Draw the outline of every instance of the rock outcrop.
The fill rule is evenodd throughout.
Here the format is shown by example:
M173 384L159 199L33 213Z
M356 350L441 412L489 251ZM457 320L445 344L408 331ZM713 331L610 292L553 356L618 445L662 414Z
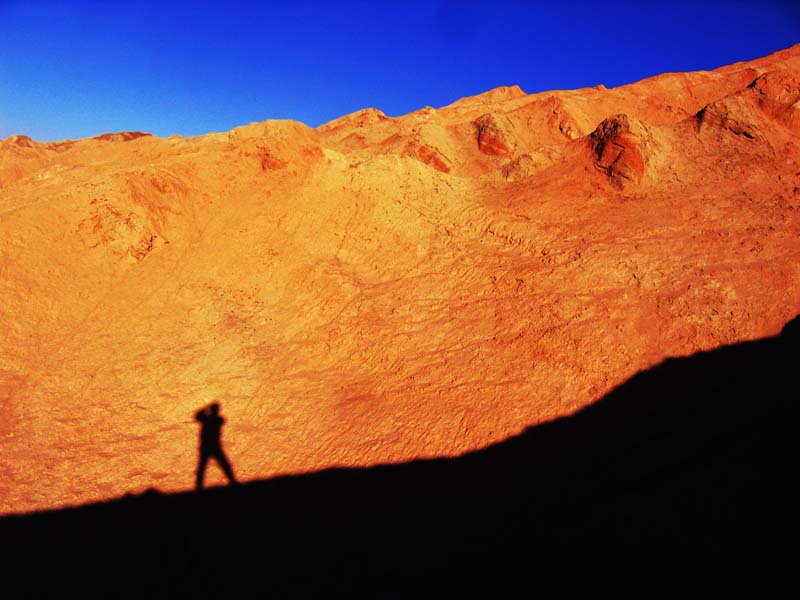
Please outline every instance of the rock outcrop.
M769 72L759 77L752 82L749 87L756 95L758 105L765 113L783 124L796 133L800 133L800 81L796 74L783 70Z
M646 161L643 146L642 133L634 133L631 126L631 121L627 115L620 114L603 120L590 135L591 144L595 159L595 165L604 172L615 185L622 188L631 183L635 184L640 182L645 172ZM643 131L641 124L634 122L634 129Z
M509 126L490 112L479 117L473 122L477 145L481 152L487 155L492 156L507 157L512 155L514 148L508 132Z

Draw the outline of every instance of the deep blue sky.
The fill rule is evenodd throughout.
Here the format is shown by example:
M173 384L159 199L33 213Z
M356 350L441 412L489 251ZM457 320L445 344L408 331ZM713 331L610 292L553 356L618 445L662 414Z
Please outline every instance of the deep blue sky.
M800 41L800 4L799 0L630 2L528 1L360 1L210 2L179 0L48 2L41 0L0 0L0 138L19 133L41 140L87 137L109 131L142 130L165 136L172 134L195 135L266 119L293 118L313 126L371 105L395 117L428 105L438 107L497 86L519 84L527 93L604 84L613 87L663 72L705 69L762 56Z

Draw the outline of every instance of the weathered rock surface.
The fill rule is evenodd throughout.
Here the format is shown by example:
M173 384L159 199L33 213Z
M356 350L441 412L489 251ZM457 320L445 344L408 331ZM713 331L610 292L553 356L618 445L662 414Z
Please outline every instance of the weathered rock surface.
M75 141L38 142L20 135L0 141L0 512L17 512L107 498L152 487L167 491L191 488L196 457L194 410L216 399L228 421L223 439L235 469L244 480L335 465L362 465L464 453L589 404L635 373L665 358L774 334L800 309L800 133L797 115L800 45L761 59L708 72L667 74L615 89L596 88L528 95L513 86L395 118L370 108L315 129L291 121L270 121L189 139L122 133ZM211 470L208 483L224 481Z
M645 172L646 160L644 147L644 133L635 133L626 114L621 114L604 120L590 136L592 148L596 158L595 164L600 169L620 188L624 187L626 183L639 183ZM638 122L634 127L641 132L645 129Z

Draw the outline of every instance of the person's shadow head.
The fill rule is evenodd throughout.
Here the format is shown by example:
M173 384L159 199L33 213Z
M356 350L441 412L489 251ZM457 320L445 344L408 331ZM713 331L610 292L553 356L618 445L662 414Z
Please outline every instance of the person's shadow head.
M213 402L199 409L195 414L195 419L204 424L212 424L220 421L224 422L224 419L220 416L221 406L219 402Z

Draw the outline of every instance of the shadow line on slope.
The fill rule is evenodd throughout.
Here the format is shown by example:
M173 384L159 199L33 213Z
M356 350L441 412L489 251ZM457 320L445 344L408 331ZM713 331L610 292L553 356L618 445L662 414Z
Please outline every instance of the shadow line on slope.
M631 378L594 404L573 415L531 428L518 436L463 456L365 468L342 468L251 482L234 487L167 495L154 492L76 508L0 518L0 536L9 555L4 561L9 581L22 580L35 594L62 594L71 586L85 595L88 590L132 597L224 597L255 589L268 596L315 597L337 593L366 597L403 597L423 590L453 593L529 586L535 571L547 579L568 571L617 573L620 566L674 579L696 562L706 573L744 563L752 576L767 573L790 559L779 551L785 528L793 521L794 499L789 473L794 472L795 364L800 346L800 316L777 337L735 345L664 362Z

